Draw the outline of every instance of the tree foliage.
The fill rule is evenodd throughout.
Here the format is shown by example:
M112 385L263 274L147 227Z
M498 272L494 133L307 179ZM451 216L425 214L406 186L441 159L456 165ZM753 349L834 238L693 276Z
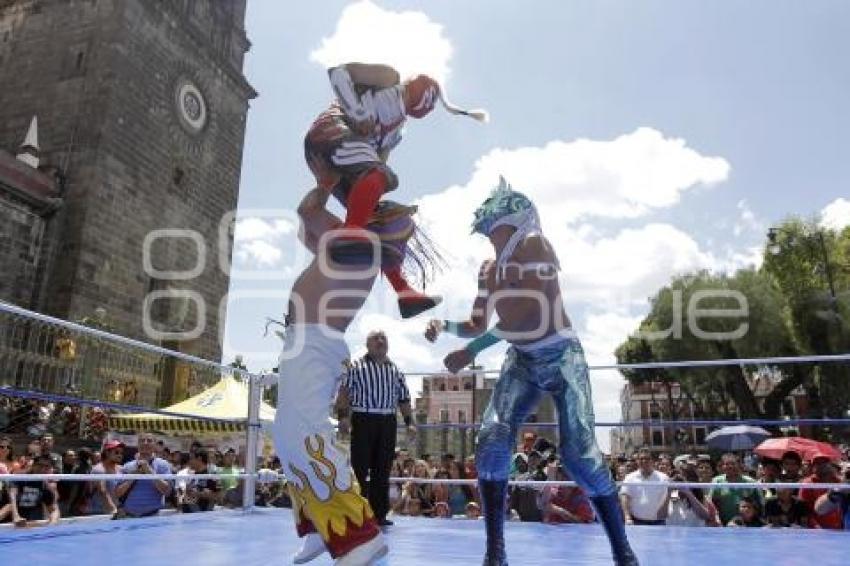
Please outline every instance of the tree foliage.
M850 227L839 234L819 227L813 222L791 219L777 228L766 244L762 267L739 270L732 274L701 272L676 277L650 299L650 311L633 334L615 351L619 363L793 356L811 354L850 353L850 334L847 330L850 305ZM850 363L815 366L795 364L756 368L749 366L623 370L624 377L634 385L651 382L663 385L669 392L674 384L681 385L681 394L693 402L697 413L714 417L728 416L730 408L745 418L780 418L782 401L796 388L802 386L810 395L812 408L836 416L844 414L850 404ZM757 370L775 381L775 386L762 406L755 397L748 381ZM668 394L665 418L675 419L679 416L672 396ZM830 293L830 280L835 294Z

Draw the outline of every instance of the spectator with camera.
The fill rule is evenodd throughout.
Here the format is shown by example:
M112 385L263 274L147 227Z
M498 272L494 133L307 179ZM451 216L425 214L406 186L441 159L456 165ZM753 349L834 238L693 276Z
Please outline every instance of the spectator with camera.
M164 500L172 491L171 482L153 477L162 474L171 474L170 464L164 460L156 456L156 441L153 436L144 433L139 435L138 453L136 459L122 466L122 474L140 474L153 476L151 480L129 480L120 482L116 488L116 494L119 499L119 508L115 518L137 518L155 515L164 507Z
M673 486L670 491L668 507L668 515L666 523L669 526L702 527L709 526L720 526L717 509L702 488L688 488ZM696 470L687 467L675 472L671 479L672 483L700 483Z
M520 520L524 522L541 522L543 517L539 499L541 489L530 485L521 485L511 487L510 498L510 505L516 512ZM545 468L545 462L541 454L534 449L527 454L519 453L515 456L515 464L518 471L514 479L521 481L527 481L532 480L537 481L546 479Z
M221 488L219 480L210 478L189 479L183 498L181 508L184 513L204 512L213 510L219 499ZM192 474L205 475L212 473L209 451L199 448L190 455L189 464Z

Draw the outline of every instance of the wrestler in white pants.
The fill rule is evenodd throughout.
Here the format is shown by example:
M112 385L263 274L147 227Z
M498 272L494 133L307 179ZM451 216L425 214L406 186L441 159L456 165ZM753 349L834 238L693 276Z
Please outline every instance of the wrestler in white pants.
M366 499L361 497L352 471L348 452L336 446L330 412L338 382L350 357L342 333L319 324L294 324L287 328L279 368L278 403L273 431L276 449L289 483L298 534L301 538L311 533L318 533L333 558L343 557L338 563L366 564L387 552L374 516ZM345 560L364 553L370 554L362 560Z

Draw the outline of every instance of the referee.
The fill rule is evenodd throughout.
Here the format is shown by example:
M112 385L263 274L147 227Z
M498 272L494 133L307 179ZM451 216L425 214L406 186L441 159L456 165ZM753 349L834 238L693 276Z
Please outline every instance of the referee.
M350 407L351 443L351 462L363 496L367 498L380 526L389 526L394 524L386 518L389 508L389 479L395 450L397 428L396 411L401 410L408 433L408 439L415 437L416 430L412 422L410 396L404 377L395 364L387 357L388 341L384 331L372 331L366 339L367 355L352 363L343 378L337 400L338 413L343 421L345 413Z

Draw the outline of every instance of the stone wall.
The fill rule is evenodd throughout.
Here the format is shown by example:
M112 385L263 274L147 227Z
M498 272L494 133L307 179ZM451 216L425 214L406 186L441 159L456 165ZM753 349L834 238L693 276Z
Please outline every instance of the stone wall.
M212 359L220 358L219 307L230 283L218 260L220 222L236 207L248 102L255 94L240 72L248 44L244 31L244 0L217 2L213 0L157 2L141 0L21 0L0 3L0 147L10 149L19 144L33 114L39 117L42 159L64 171L67 180L59 249L45 288L45 312L74 320L106 307L110 322L119 333L151 342L164 341L145 333L142 322L145 297L152 291L182 290L199 294L207 313L201 322L194 302L160 299L150 310L156 330L167 331L192 328L203 322L204 330L196 340L171 340L171 346ZM187 280L169 280L151 272L191 271L200 259L195 241L181 236L157 239L151 247L151 270L143 267L143 243L153 230L174 229L197 232L206 261L199 274ZM225 249L230 250L230 236L225 229Z

